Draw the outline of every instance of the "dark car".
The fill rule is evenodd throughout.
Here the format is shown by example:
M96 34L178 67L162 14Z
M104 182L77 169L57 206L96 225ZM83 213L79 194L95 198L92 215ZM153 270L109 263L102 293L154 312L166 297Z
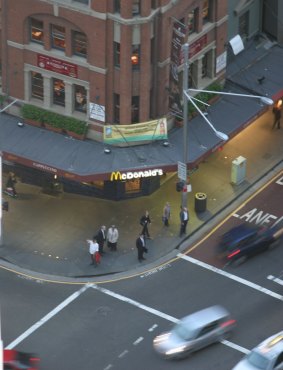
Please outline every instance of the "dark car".
M247 258L253 255L261 252L269 248L274 246L282 237L283 229L279 229L274 227L254 226L244 223L230 230L222 236L220 242L218 246L218 253L226 259L227 263L235 262L237 264L244 262Z
M4 370L18 370L22 369L29 370L38 370L39 368L39 358L33 354L29 353L20 352L16 350L11 350L5 349L4 352Z

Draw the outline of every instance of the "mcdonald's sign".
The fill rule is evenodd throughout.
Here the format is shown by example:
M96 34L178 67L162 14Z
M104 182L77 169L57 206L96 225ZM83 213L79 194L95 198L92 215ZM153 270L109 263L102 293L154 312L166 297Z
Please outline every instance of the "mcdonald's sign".
M120 171L116 171L112 172L110 177L110 181L127 180L128 180L145 177L162 176L163 174L163 170L161 169L152 169L154 170L149 169L151 170L140 171L121 173Z

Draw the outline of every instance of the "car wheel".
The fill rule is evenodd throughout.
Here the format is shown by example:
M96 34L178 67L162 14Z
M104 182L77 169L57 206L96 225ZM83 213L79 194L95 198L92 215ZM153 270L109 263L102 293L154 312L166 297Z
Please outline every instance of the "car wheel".
M233 266L238 266L242 264L247 260L247 256L243 255L245 256L242 256L235 260L233 264L235 265Z

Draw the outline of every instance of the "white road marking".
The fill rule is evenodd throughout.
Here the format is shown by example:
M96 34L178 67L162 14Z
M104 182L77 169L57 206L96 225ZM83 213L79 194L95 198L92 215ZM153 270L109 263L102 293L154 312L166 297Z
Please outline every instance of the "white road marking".
M74 293L66 299L60 304L41 319L33 325L22 334L16 339L7 346L6 349L12 349L29 336L49 320L54 316L57 314L64 308L77 298L91 286L92 285L86 284L80 289L76 292Z
M134 345L136 345L143 341L145 339L143 337L139 337L133 344Z
M114 366L112 364L108 364L110 365L106 365L108 366L104 368L104 370L108 370L112 368Z
M274 277L276 276L270 275L266 277L268 278L267 279L271 280L280 285L283 285L283 280L279 278Z
M221 343L236 350L245 354L251 353L249 352L251 351L243 347L231 342L226 340L222 340Z
M121 295L104 288L101 287L94 284L92 287L97 290L103 293L130 304L153 314L164 319L175 323L179 322L179 319L177 319L162 312L144 305L138 302ZM222 340L221 343L243 353L249 353L249 350L236 344L226 340Z
M186 255L179 253L177 256L194 264L221 275L226 277L239 283L261 292L274 298L283 301L283 296L272 291L252 282L232 274L215 267L204 262L198 260Z
M101 287L94 284L93 286L92 284L92 288L97 290L105 294L113 297L119 300L123 301L146 311L150 313L163 318L176 324L179 320L173 317L150 307L144 305L138 302L126 297L119 294L113 292L107 289Z
M121 358L125 356L129 351L128 350L124 350L121 354L118 355L118 358Z
M156 324L155 324L150 328L149 327L148 331L151 332L159 326Z
M235 212L232 216L236 218L239 218L240 216L240 215L236 213Z

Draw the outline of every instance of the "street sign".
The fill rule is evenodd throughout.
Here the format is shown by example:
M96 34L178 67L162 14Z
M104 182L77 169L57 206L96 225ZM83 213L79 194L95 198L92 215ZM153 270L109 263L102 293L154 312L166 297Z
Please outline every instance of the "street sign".
M178 177L179 179L185 181L186 183L187 179L187 168L185 163L178 161Z

